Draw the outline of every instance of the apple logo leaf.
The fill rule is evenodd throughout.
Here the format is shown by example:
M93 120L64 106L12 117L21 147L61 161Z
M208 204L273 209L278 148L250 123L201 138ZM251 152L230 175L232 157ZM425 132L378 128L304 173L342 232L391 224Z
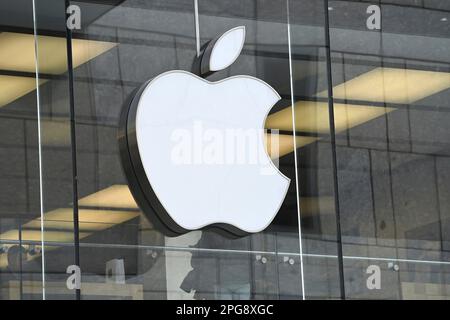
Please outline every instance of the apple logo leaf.
M230 66L239 56L243 47L245 40L245 26L239 26L227 31L219 37L211 41L207 46L203 54L201 65L202 74L206 74L224 69Z

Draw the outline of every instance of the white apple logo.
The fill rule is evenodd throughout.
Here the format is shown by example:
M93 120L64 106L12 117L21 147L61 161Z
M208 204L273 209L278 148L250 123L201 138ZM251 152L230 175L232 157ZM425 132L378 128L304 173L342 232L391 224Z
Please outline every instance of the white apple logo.
M154 224L171 236L208 227L215 227L238 236L262 231L272 222L284 200L290 181L273 164L264 147L264 124L270 110L281 97L271 86L259 79L246 75L235 76L216 82L210 82L186 71L174 70L162 74L145 83L137 92L124 112L122 128L119 138L123 163L131 190L142 210L151 217ZM195 136L196 124L200 124L203 131L225 136L227 132L247 132L253 128L257 134L257 147L247 151L260 160L258 164L237 162L200 163L194 159L192 163L181 164L174 160L174 137L179 133ZM201 58L201 74L224 69L233 63L242 49L245 37L245 27L238 27L228 31L207 46ZM266 166L266 173L261 175L261 166ZM234 151L224 148L225 153Z

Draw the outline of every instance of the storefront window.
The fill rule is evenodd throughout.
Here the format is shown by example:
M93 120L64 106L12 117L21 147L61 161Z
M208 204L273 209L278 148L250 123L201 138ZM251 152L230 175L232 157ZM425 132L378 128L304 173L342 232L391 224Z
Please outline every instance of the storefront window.
M0 299L411 299L422 298L447 299L448 243L449 153L448 108L450 80L447 1L392 1L242 0L92 1L20 0L0 3L0 131L2 135L0 158ZM142 208L128 174L121 143L124 116L139 87L163 73L174 70L188 71L213 83L241 75L257 78L273 88L280 97L266 117L264 125L267 151L280 173L291 181L275 219L262 231L233 237L222 228L206 228L172 236L161 228L155 208ZM210 42L236 27L246 28L241 53L230 66L216 72L200 74L199 61ZM176 100L179 87L164 92L166 101ZM266 200L250 189L245 191L262 203ZM239 115L230 113L221 125Z

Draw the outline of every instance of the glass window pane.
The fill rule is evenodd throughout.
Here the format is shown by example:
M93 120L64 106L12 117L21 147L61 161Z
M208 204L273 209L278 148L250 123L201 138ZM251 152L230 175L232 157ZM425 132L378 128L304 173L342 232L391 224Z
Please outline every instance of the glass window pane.
M369 4L346 1L330 1L330 14L334 104L336 131L339 192L345 267L345 286L347 298L392 299L448 298L446 291L447 262L446 249L446 194L448 187L444 181L448 170L449 140L448 117L450 78L449 70L448 12L438 1L419 4L412 1L386 1L367 12ZM372 265L380 267L380 288L370 286L366 281L371 273L367 269ZM338 114L343 111L343 118L349 125L340 129ZM380 12L378 24L369 19L375 12Z
M42 226L40 218L31 220L24 224L22 228L33 230L42 228L44 245L39 257L42 263L45 288L43 299L76 299L76 290L70 290L66 282L69 276L66 272L70 266L76 265L78 260L75 239L77 227L74 220L74 202L75 196L73 170L74 161L71 134L69 82L69 70L66 32L65 3L57 0L34 1L36 34L35 39L38 62L37 69L40 84L38 92L39 106L39 112L40 148L36 149L35 157L39 157L41 162L41 169L40 176L42 191Z
M1 1L0 6L0 18L2 25L0 32L0 132L1 139L0 148L0 294L0 300L35 299L42 299L43 290L41 260L40 261L41 241L40 223L39 219L35 228L26 228L26 222L40 218L40 200L38 150L36 71L34 48L33 8L32 1Z

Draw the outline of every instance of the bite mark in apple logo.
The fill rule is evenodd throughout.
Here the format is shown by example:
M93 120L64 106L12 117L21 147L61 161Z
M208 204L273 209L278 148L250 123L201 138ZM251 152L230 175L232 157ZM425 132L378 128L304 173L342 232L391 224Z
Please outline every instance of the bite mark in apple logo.
M234 76L213 83L192 73L180 70L173 70L161 74L143 84L130 98L123 111L118 137L122 162L131 192L143 212L158 229L169 236L177 236L193 230L212 228L232 236L242 236L262 231L269 226L281 207L291 180L283 175L273 163L264 147L264 124L269 111L281 97L270 85L259 79L244 75ZM244 151L262 160L256 165L252 163L220 163L209 165L187 164L181 165L173 161L173 132L192 132L193 123L201 122L204 128L220 133L232 129L245 135L246 129L258 129L256 139L257 146ZM230 30L208 44L199 58L199 74L204 75L227 68L238 58L245 40L245 27L241 26ZM270 174L261 174L261 166L269 168Z

